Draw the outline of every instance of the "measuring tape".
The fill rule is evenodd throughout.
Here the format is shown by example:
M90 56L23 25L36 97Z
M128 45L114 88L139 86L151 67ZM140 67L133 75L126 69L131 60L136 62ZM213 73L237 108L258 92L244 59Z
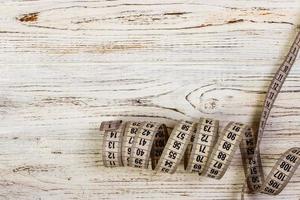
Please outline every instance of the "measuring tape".
M300 48L300 31L283 63L275 75L271 83L267 93L260 121L257 135L255 135L252 128L244 124L236 122L230 122L219 134L219 121L214 119L202 118L197 122L185 121L180 121L174 128L169 136L165 125L157 122L126 122L119 120L102 122L100 126L100 130L104 136L102 148L104 166L108 167L127 166L142 168L148 168L150 161L153 171L173 174L184 157L184 167L187 172L194 173L216 179L222 178L230 164L237 149L240 148L247 185L250 193L254 193L259 192L271 195L276 195L280 193L287 184L300 164L300 148L296 147L287 150L278 160L265 179L260 157L260 145L264 130L272 107L289 72L294 63Z

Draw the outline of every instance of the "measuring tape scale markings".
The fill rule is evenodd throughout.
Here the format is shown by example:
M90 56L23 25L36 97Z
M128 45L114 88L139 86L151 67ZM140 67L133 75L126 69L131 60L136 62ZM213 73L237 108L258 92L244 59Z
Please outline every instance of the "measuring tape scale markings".
M191 139L193 133L194 127L196 124L192 122L186 121L181 121L180 123L175 126L171 133L166 145L160 158L157 166L155 170L157 172L174 173L176 170L184 154Z
M125 125L125 123L121 120L118 120L114 121L110 121L102 122L100 126L100 131L103 135L102 152L102 157L104 165L104 166L109 167L114 167L123 166L122 159L122 142Z
M286 151L278 160L265 179L260 157L260 144L266 123L275 100L290 70L294 63L300 48L300 31L283 63L275 75L269 87L266 97L259 125L258 134L254 134L253 129L246 125L241 123L233 122L229 123L218 136L219 121L214 119L200 118L199 122L181 121L174 127L168 139L167 129L164 124L153 122L124 122L119 120L103 122L101 123L100 130L104 136L102 149L104 166L110 167L117 166L129 166L141 168L148 168L150 160L153 168L156 172L174 173L185 155L184 166L187 172L195 172L200 175L207 176L211 178L219 179L223 177L238 147L240 148L245 174L249 192L259 192L271 195L276 195L280 193L287 184L300 164L300 148L294 147Z
M217 136L219 125L219 121L217 120L205 118L200 118L200 122L198 123L196 127L196 131L193 135L193 139L191 141L190 149L187 149L186 154L186 159L185 167L186 171L191 172L195 172L201 174L206 164L213 147L217 138Z
M289 73L297 57L300 47L300 33L299 31L283 63L277 71L274 76L268 89L261 116L259 126L256 144L254 154L251 162L249 168L252 169L257 169L260 176L262 187L255 188L254 192L260 192L265 193L271 195L275 195L279 193L287 184L292 175L293 175L299 164L298 165L299 160L296 161L295 165L291 165L291 170L285 174L285 179L278 178L278 173L277 169L283 160L285 154L287 154L296 148L292 148L287 151L282 155L274 166L271 171L267 176L266 180L264 180L263 169L261 165L261 161L259 155L259 151L260 143L262 139L265 127L270 113L274 103L283 85L285 80ZM248 173L246 178L248 179L252 178L253 175ZM276 171L277 172L277 174L272 172Z
M164 148L167 135L167 129L165 125L163 124L158 123L154 122L143 122L138 129L138 130L134 138L133 143L131 149L131 154L129 160L129 165L133 167L142 168L148 168L149 163L150 159L152 160L151 164L152 164L152 168L155 168L156 164L157 157L160 157ZM152 159L151 158L152 155Z
M129 162L131 154L132 148L131 149L134 139L135 136L138 131L139 127L141 126L142 122L136 122L128 121L130 122L126 122L126 126L124 131L122 147L122 159L124 166L130 166L130 162Z

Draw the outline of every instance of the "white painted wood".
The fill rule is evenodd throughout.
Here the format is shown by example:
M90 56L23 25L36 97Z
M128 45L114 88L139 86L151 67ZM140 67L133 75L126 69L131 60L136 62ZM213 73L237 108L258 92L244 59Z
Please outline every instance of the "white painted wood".
M97 129L102 120L116 119L135 120L151 120L165 122L170 128L180 119L196 119L202 116L213 117L222 120L222 125L231 120L257 125L265 93L272 76L281 63L299 27L300 13L300 0L244 0L212 1L193 0L103 1L48 0L26 1L13 0L0 2L0 171L0 199L178 199L239 199L244 178L239 151L235 157L232 165L222 180L218 181L185 173L182 169L173 175L155 175L150 171L144 171L127 168L112 169L104 168L101 159L101 137ZM273 111L262 144L262 158L267 173L283 151L292 146L300 146L300 107L299 98L300 63L299 58L285 84ZM276 198L263 195L247 195L245 199L300 199L300 175L297 171L287 188Z

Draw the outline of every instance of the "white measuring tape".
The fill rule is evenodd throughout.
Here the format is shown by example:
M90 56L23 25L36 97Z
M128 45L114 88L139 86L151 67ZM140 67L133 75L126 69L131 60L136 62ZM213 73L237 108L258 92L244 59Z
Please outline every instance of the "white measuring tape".
M287 184L300 163L300 148L296 147L287 150L279 159L265 179L261 162L259 148L266 123L272 107L279 92L290 70L294 63L300 48L300 32L299 32L286 58L274 77L268 90L265 101L257 135L255 135L251 127L241 123L234 122L230 122L218 136L219 121L214 119L202 118L197 122L181 121L175 126L168 139L167 129L164 124L153 122L137 122L107 121L101 123L100 130L104 136L103 143L103 158L104 166L110 167L121 166L129 166L141 168L147 168L151 161L152 168L157 172L170 173L174 173L184 156L186 172L191 172L217 179L220 179L225 173L236 151L239 146L241 152L246 179L247 184L250 192L260 192L272 195L279 194Z

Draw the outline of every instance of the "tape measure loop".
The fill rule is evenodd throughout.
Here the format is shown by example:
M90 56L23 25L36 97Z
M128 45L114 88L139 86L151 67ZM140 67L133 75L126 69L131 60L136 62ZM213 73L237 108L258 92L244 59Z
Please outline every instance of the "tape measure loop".
M195 124L195 123L187 121L179 121L181 122L177 124L172 131L168 140L166 146L163 151L162 155L155 170L158 172L173 173L175 172L184 154L192 136Z
M165 143L167 135L167 130L166 125L155 122L142 122L137 131L134 137L131 149L131 152L129 160L129 165L133 167L142 168L148 168L149 162L151 158L152 168L155 168L157 160L161 156Z

